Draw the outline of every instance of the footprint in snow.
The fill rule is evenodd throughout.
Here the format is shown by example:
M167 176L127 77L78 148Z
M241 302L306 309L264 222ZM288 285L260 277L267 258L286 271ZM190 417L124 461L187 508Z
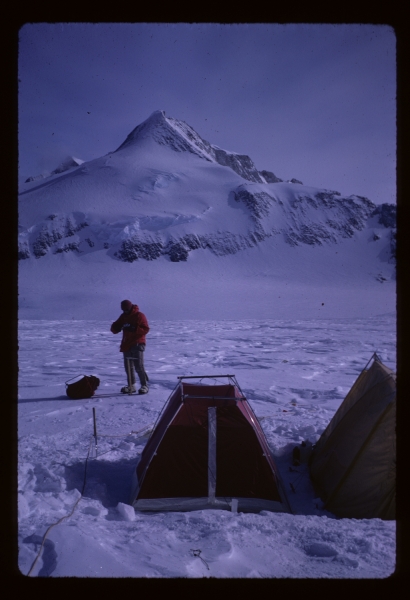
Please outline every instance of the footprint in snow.
M307 555L311 557L318 558L334 558L339 553L335 549L330 546L326 544L320 543L314 543L307 545L304 549Z
M348 567L357 568L359 564L358 561L350 559L348 557L340 555L335 549L330 546L326 544L320 543L312 543L304 548L307 555L313 558L317 558L326 560L330 562L336 562Z

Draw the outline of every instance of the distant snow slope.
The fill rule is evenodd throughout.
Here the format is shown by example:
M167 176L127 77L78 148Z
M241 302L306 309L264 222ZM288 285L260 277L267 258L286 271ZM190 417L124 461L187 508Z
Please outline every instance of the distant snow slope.
M368 293L380 296L381 313L394 309L395 237L395 205L377 206L362 196L341 197L338 192L305 186L297 180L284 182L268 171L258 171L250 157L225 151L204 140L186 123L165 116L164 111L156 111L143 123L134 129L117 150L93 161L72 163L68 160L45 179L25 183L20 190L19 207L20 308L24 315L41 318L44 293L56 299L68 295L72 298L74 314L83 309L83 299L92 300L99 294L93 306L101 312L106 304L127 293L157 307L158 317L181 318L181 312L198 318L211 307L221 319L234 315L243 317L244 308L263 311L263 317L276 316L278 310L285 318L297 297L306 311L314 305L315 312L324 290L334 289L332 316L351 315L351 303L344 297L355 287L357 310L364 310ZM56 317L63 318L57 308Z

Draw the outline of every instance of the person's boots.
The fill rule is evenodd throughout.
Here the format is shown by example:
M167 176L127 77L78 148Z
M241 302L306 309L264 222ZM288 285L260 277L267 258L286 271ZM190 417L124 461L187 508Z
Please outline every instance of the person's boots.
M137 392L134 384L130 385L132 386L125 386L122 388L121 389L121 393L128 394Z

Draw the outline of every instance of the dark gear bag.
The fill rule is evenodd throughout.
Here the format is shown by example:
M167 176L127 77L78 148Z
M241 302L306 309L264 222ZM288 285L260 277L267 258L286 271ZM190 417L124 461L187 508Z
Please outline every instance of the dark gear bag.
M74 399L80 399L91 398L94 394L95 390L99 387L100 381L97 377L93 376L88 376L84 375L81 379L73 378L78 380L71 383L69 383L72 379L65 382L66 388L66 393L69 398Z

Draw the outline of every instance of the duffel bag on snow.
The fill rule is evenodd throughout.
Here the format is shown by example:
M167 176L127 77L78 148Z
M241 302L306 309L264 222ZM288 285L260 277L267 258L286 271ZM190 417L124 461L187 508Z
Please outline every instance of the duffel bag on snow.
M65 382L66 388L66 393L69 398L74 399L83 399L93 397L95 390L99 387L100 381L97 377L93 376L88 376L84 375L72 379Z

